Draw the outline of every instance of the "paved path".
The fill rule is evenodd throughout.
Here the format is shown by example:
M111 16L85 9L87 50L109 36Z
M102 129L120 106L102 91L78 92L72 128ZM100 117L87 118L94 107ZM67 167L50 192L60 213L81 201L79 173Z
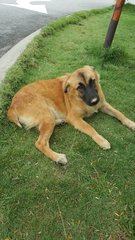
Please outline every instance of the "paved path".
M51 21L61 16L68 15L74 12L86 9L99 8L107 6L113 3L115 0L41 0L4 0L0 0L0 58L10 49L21 40L27 36L34 32L43 26L48 24Z

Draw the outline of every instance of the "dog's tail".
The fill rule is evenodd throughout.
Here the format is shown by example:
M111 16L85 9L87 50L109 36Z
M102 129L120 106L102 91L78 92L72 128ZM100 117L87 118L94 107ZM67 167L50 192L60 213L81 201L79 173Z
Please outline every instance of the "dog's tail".
M16 123L15 124L21 128L22 128L22 126L19 121L19 119L13 107L10 107L8 110L7 115L8 119L12 122Z

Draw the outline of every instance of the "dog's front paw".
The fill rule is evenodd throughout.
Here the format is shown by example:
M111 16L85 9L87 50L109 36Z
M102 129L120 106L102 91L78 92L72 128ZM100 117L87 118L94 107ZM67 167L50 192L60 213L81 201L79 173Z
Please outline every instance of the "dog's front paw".
M58 160L57 158L56 163L63 165L66 165L67 163L67 159L65 154L59 154L58 156Z
M111 146L109 142L104 138L101 136L99 134L96 138L96 142L102 149L106 150L111 148Z
M124 125L125 125L133 130L135 130L135 122L132 121L128 119L125 123Z
M111 146L109 142L105 139L104 140L101 144L100 147L105 150L107 150L111 148Z

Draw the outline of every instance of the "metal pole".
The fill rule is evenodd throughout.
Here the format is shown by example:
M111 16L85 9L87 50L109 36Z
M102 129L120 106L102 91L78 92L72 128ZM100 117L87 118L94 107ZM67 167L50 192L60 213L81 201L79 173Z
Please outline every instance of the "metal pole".
M109 26L106 36L105 43L104 41L104 46L105 48L109 48L110 47L114 37L117 26L119 21L123 6L125 2L125 0L116 0L116 2L114 10Z

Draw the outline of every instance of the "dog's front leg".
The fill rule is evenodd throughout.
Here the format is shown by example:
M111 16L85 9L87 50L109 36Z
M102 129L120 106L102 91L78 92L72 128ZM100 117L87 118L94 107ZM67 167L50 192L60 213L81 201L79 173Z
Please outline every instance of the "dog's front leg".
M83 120L82 118L70 116L68 119L68 122L75 127L75 128L88 135L102 148L106 150L106 149L110 149L110 144L107 140L97 133L95 129Z
M134 122L127 118L124 114L112 107L109 103L105 102L103 106L102 106L100 110L105 113L116 118L120 121L121 121L121 123L129 128L133 129L134 131L135 129L135 122Z

